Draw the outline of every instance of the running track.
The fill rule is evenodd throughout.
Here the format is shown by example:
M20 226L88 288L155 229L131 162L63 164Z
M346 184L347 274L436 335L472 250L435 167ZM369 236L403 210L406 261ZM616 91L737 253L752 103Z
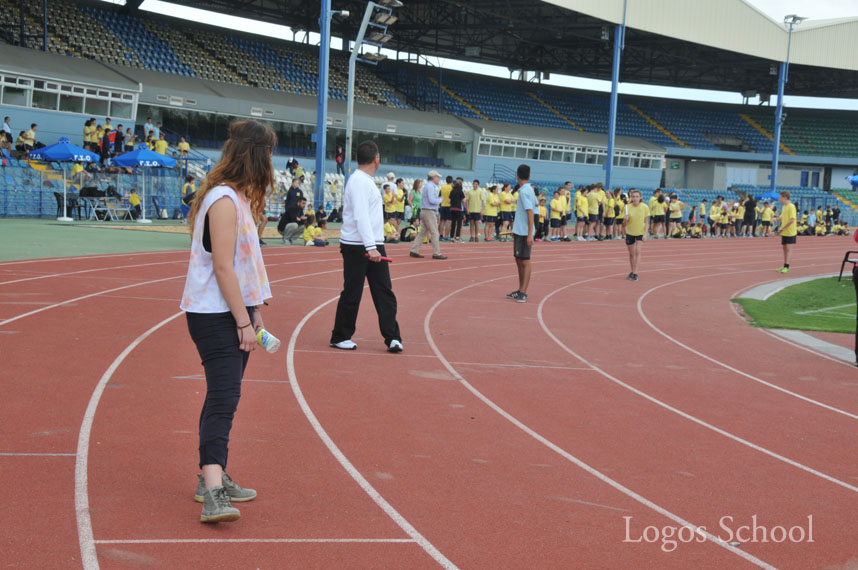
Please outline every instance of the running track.
M188 253L175 252L0 263L0 346L4 364L0 472L8 493L0 524L3 567L18 568L332 568L593 569L854 568L858 561L853 526L858 498L858 374L853 367L796 348L743 323L728 299L750 286L776 280L781 251L776 240L646 242L640 282L629 283L626 249L621 243L537 244L529 303L520 305L503 298L516 284L509 244L447 245L448 262L409 259L405 246L390 247L405 353L385 353L367 294L358 325L358 352L339 352L327 347L342 272L337 249L275 248L264 250L275 299L266 314L266 326L285 341L279 354L253 353L232 437L229 471L238 481L260 491L257 501L240 505L244 518L235 524L199 525L199 505L191 500L196 474L196 423L204 387L201 368L178 307ZM753 514L762 526L806 526L812 514L814 542L724 544L720 517L733 516L732 528L751 523ZM796 252L792 277L832 272L849 239L803 239ZM661 544L622 542L642 535L644 528L686 525L704 526L709 533L666 553Z

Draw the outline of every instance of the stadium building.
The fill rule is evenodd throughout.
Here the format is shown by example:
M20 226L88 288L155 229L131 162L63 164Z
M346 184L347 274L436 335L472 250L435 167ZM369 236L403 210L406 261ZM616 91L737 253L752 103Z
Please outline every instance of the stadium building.
M777 90L778 67L791 47L788 94L847 98L858 96L858 53L850 46L858 28L858 18L804 23L791 33L741 0L713 3L691 3L674 0L636 2L579 0L497 3L480 0L466 4L411 1L400 10L387 48L422 57L357 66L354 141L373 138L381 149L383 168L409 180L424 176L429 168L468 180L507 181L521 161L531 163L535 181L543 190L570 180L581 185L606 179L610 101L607 94L549 86L538 81L555 73L610 80L615 26L625 23L625 46L619 71L622 82L736 91L767 102ZM139 1L119 7L102 2L48 1L46 15L41 4L1 0L0 11L6 45L0 45L0 106L16 134L37 122L39 141L50 145L63 136L80 145L85 119L108 117L142 136L146 118L162 123L172 154L181 135L191 143L188 170L199 175L216 159L230 122L241 117L268 121L280 138L274 162L280 171L293 156L311 173L317 110L318 47L239 33L139 11ZM775 114L773 106L718 104L621 95L618 103L612 185L650 189L661 186L676 188L691 205L708 196L764 192L769 187ZM798 194L800 208L837 203L852 224L858 217L848 180L858 168L858 112L789 108L782 130L777 184ZM0 216L54 216L54 194L62 184L57 164L27 164L11 152L0 180ZM331 51L326 157L327 202L336 202L344 178L335 174L334 153L345 141L348 52ZM280 2L211 2L209 9L305 29L317 29L318 6L287 0ZM518 79L504 80L418 64L424 56L438 56L507 66ZM171 213L178 206L183 181L178 170L150 172L158 208ZM116 185L121 193L139 182L139 174L98 175L74 185ZM353 16L335 22L334 35L353 38L365 3L342 2ZM272 202L269 214L280 213Z

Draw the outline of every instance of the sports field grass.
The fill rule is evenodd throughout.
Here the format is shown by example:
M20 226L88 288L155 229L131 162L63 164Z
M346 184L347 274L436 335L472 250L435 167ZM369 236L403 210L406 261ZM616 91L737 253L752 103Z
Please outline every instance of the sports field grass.
M765 301L746 299L733 299L742 306L751 323L755 326L769 328L846 333L854 333L856 329L856 298L851 276L845 276L839 283L836 278L824 278L790 286L777 293Z

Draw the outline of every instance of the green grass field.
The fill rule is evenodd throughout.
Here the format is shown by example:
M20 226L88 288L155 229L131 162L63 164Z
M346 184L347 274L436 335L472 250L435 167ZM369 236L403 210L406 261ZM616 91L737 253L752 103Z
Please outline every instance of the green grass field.
M746 299L733 299L742 306L747 317L754 326L769 328L846 333L856 333L856 296L851 277L846 275L839 283L836 278L826 278L793 285L777 293L765 301Z

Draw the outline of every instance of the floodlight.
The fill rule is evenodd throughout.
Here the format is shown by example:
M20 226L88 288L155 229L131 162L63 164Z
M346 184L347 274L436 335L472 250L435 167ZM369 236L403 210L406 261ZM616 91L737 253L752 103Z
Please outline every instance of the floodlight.
M374 22L380 25L389 26L395 23L399 19L388 12L381 12L374 17Z
M388 7L394 9L403 7L403 3L399 0L379 0L377 3L382 6Z
M798 24L803 21L808 19L807 17L803 17L793 14L785 16L784 21L785 24Z
M340 12L339 10L339 15L344 18L346 18L350 16L350 12L347 10L341 10Z
M378 53L361 53L358 57L366 61L376 62L380 62L388 58L386 55Z
M368 41L379 44L384 44L394 37L390 34L386 34L382 32L374 32L367 37Z

